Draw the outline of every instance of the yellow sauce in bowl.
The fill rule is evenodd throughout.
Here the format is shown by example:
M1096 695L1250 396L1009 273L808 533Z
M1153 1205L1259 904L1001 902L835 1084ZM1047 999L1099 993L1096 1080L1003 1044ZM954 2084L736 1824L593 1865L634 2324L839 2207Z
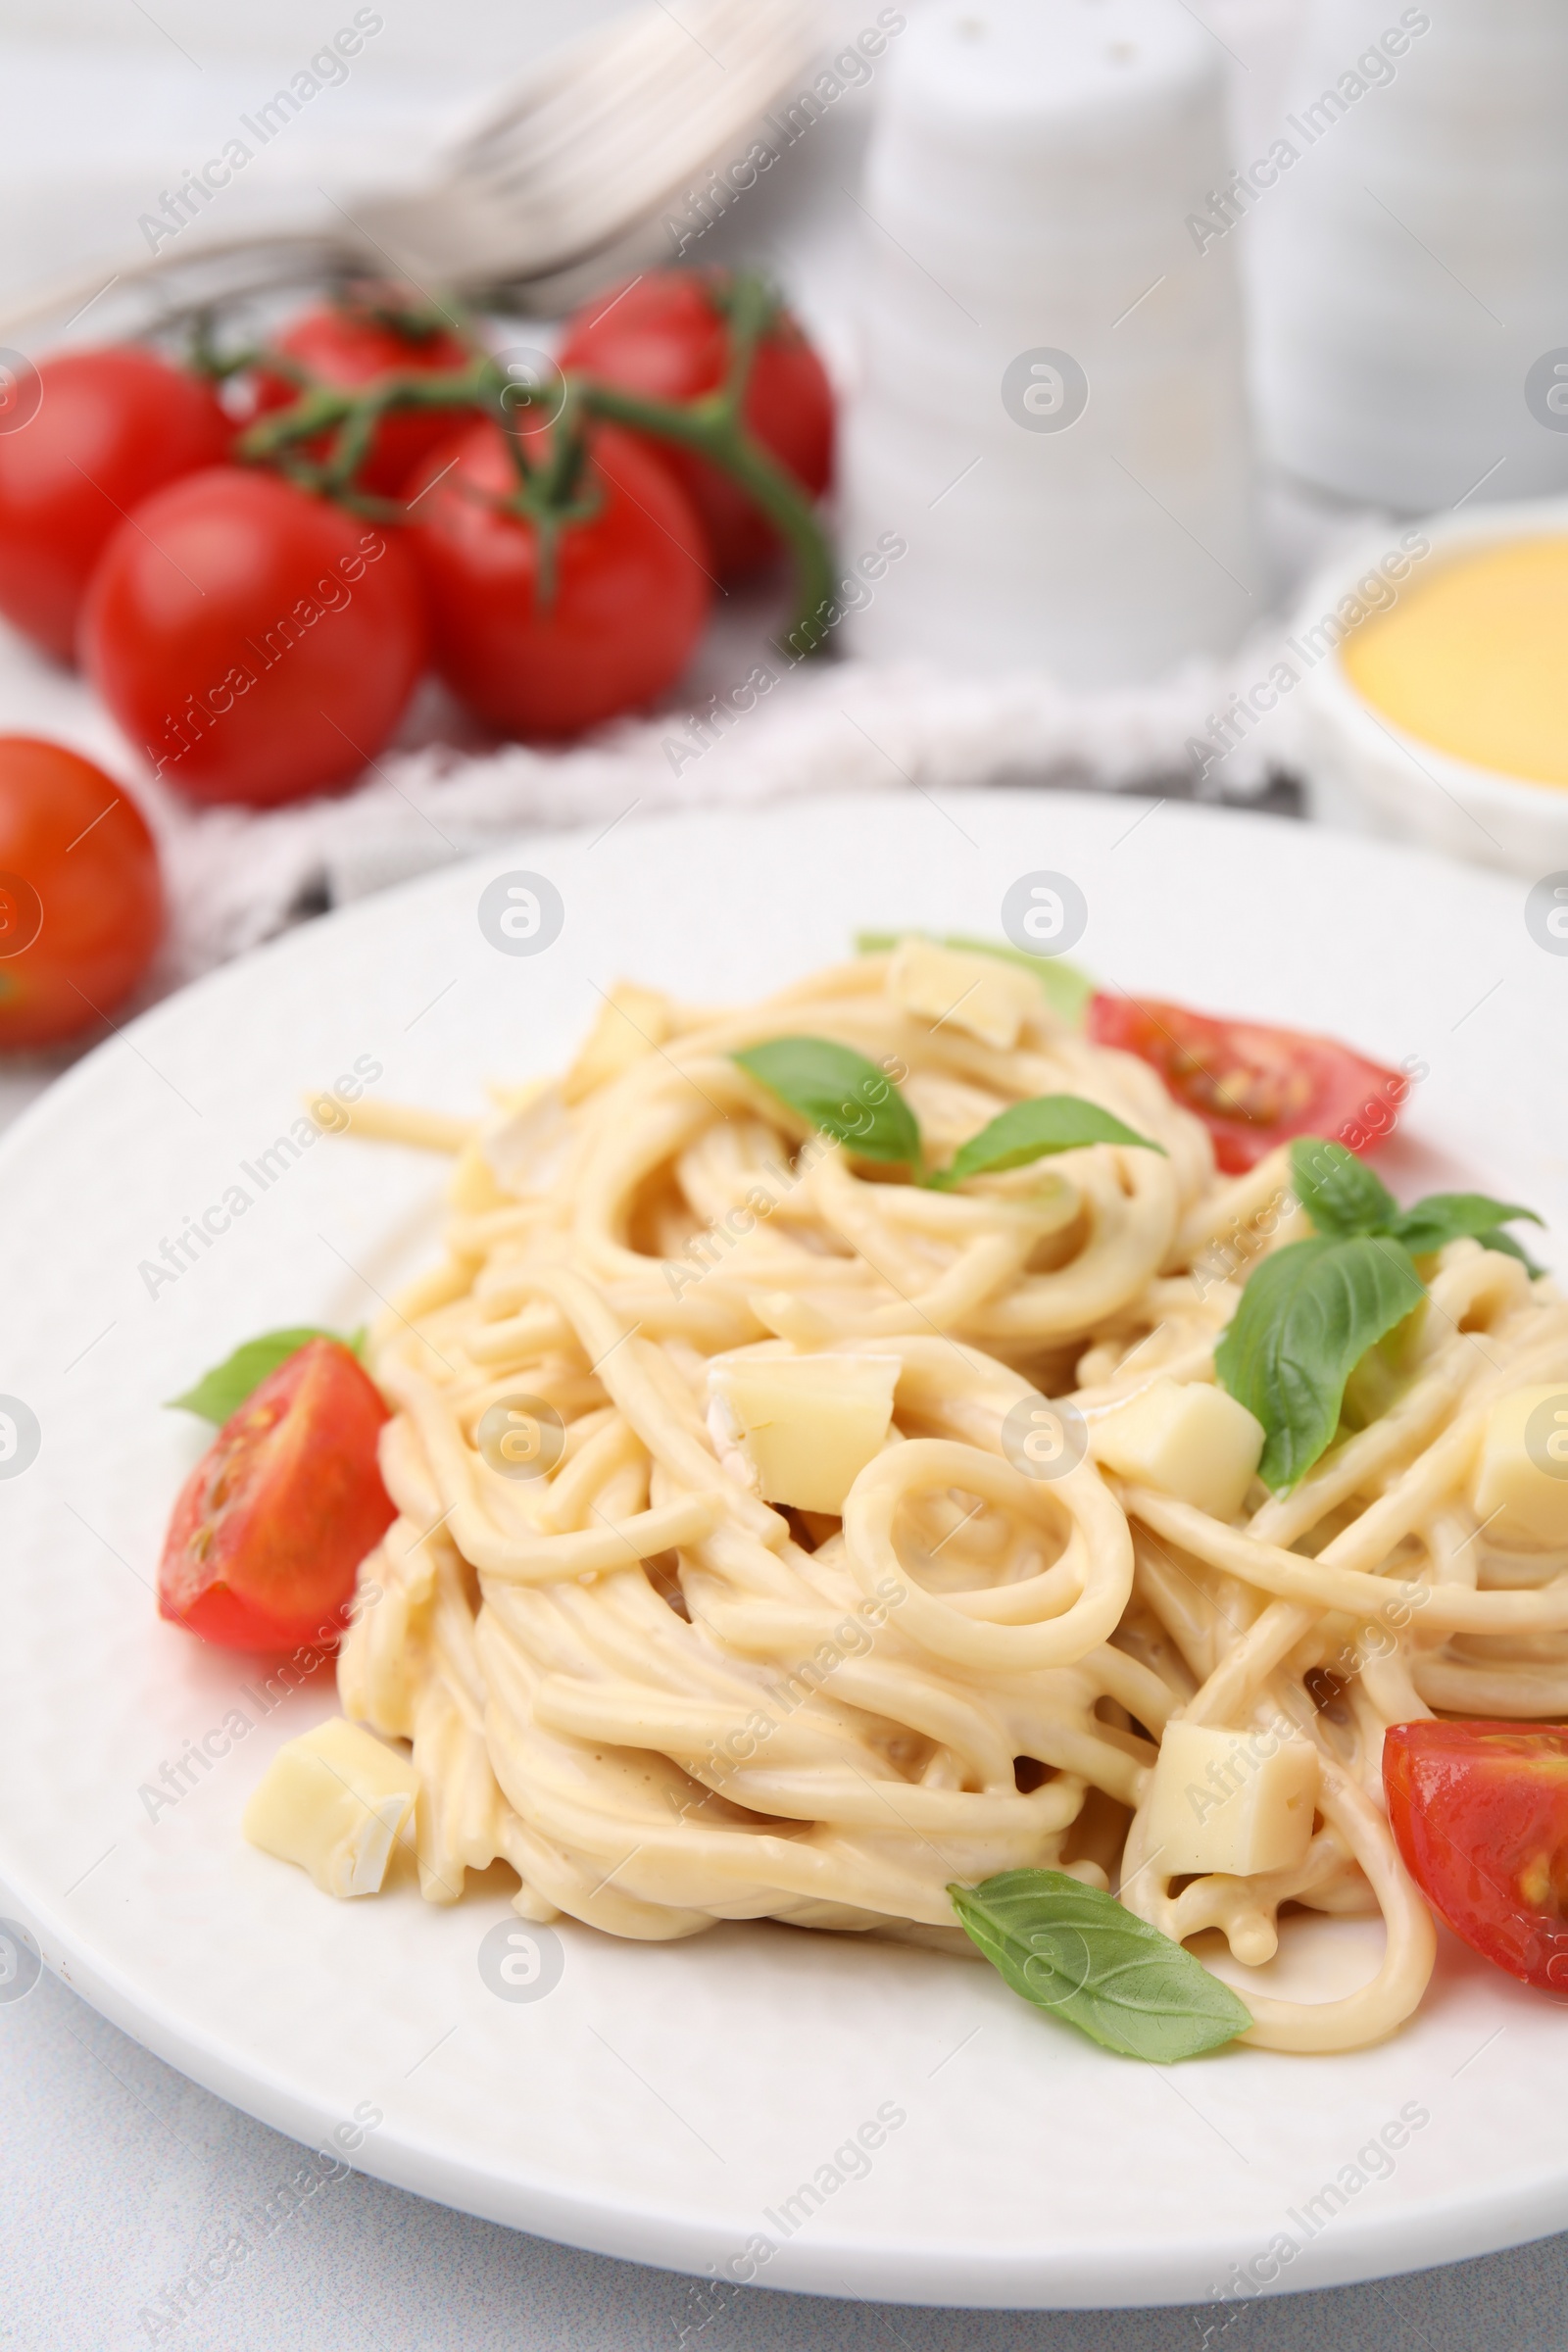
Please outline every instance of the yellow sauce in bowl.
M1458 760L1524 780L1568 787L1568 535L1516 540L1456 557L1402 593L1397 604L1361 626L1343 648L1345 673L1365 702L1385 720Z

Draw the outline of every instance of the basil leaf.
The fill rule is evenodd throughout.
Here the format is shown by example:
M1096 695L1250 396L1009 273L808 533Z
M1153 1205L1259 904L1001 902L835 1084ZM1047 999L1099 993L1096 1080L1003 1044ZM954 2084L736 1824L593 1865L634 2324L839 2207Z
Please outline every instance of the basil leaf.
M166 1401L170 1409L182 1408L220 1426L273 1371L314 1339L324 1338L349 1348L357 1356L362 1354L366 1334L363 1328L348 1337L313 1326L274 1331L241 1345L223 1363L208 1371L187 1393Z
M772 1039L732 1056L766 1089L811 1122L812 1126L850 1147L858 1157L885 1162L918 1163L921 1153L920 1135L913 1115L899 1090L881 1069L854 1049L833 1041L809 1037Z
M1546 1270L1536 1263L1521 1245L1512 1237L1498 1228L1476 1236L1483 1248L1510 1255L1525 1266L1533 1280L1544 1278Z
M1254 2022L1240 1997L1180 1945L1106 1894L1057 1870L1018 1869L992 1878L971 1888L951 1885L947 1890L965 1933L1019 1995L1070 2023L1102 2045L1128 2056L1166 2063L1200 2054L1227 2042Z
M1146 1148L1166 1155L1162 1147L1142 1136L1101 1106L1077 1097L1062 1095L1032 1099L1009 1106L960 1148L948 1169L927 1179L932 1188L949 1190L969 1176L1014 1168L1051 1154L1100 1143L1113 1143Z
M1399 1212L1396 1200L1376 1175L1343 1145L1315 1137L1299 1137L1291 1145L1290 1161L1294 1190L1319 1235L1337 1239L1394 1231Z
M1263 1424L1267 1440L1258 1470L1268 1486L1277 1491L1295 1488L1335 1438L1348 1378L1364 1353L1419 1305L1426 1295L1403 1247L1390 1237L1357 1236L1347 1240L1316 1238L1289 1245L1261 1260L1246 1284L1238 1310L1214 1353L1220 1384Z
M1417 1354L1426 1330L1429 1299L1424 1297L1422 1305L1397 1324L1357 1361L1348 1378L1341 1405L1340 1432L1352 1434L1382 1418L1408 1392L1418 1374Z
M1291 1146L1293 1188L1320 1235L1338 1240L1360 1235L1389 1235L1399 1241L1413 1257L1432 1254L1455 1238L1473 1238L1519 1259L1537 1279L1542 1273L1518 1243L1499 1230L1506 1221L1525 1217L1540 1225L1543 1221L1533 1210L1477 1194L1435 1194L1402 1212L1382 1182L1343 1146L1318 1138L1302 1137Z
M1480 1194L1436 1194L1428 1197L1397 1217L1390 1229L1415 1256L1434 1253L1455 1238L1473 1238L1484 1241L1505 1222L1524 1217L1540 1225L1543 1221L1535 1212L1523 1206L1506 1204Z
M1074 1027L1083 1027L1088 1004L1096 991L1096 983L1091 977L1062 957L1041 958L1006 944L960 935L943 935L938 943L954 951L987 955L1026 970L1036 979L1053 1009ZM904 937L932 935L906 932L893 933L858 932L854 943L858 954L891 953Z

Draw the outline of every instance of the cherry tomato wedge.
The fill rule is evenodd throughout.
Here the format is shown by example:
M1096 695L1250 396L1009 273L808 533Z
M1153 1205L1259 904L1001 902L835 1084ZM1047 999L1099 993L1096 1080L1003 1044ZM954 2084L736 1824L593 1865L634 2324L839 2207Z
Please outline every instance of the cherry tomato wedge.
M116 1008L142 975L157 948L164 928L164 901L157 849L139 808L101 768L60 746L31 738L0 737L0 1048L31 1048L71 1036Z
M208 382L175 367L148 349L117 347L63 354L40 363L32 385L18 387L22 400L38 399L34 413L0 435L0 611L13 625L61 662L74 659L78 617L93 567L127 512L171 480L224 460L234 431Z
M568 735L649 703L684 670L708 615L710 593L700 527L688 500L667 473L632 438L608 426L595 433L578 494L597 503L586 518L553 525L552 579L544 576L539 529L506 508L519 481L500 426L485 420L430 456L427 488L414 499L408 539L426 584L436 664L452 690L501 732L550 738Z
M657 270L597 296L569 320L559 356L562 368L581 370L625 389L673 402L688 402L718 389L725 379L729 350L721 274L688 270ZM743 409L746 425L814 499L826 491L833 472L833 395L821 361L790 314L779 311L757 350ZM701 458L651 438L646 444L685 487L706 527L717 575L727 579L756 569L778 552L779 539L754 503L734 482Z
M1212 1138L1218 1167L1226 1173L1245 1173L1289 1138L1309 1133L1341 1142L1355 1152L1371 1151L1391 1134L1410 1080L1328 1038L1259 1023L1206 1014L1167 1003L1098 994L1090 1002L1087 1032L1095 1043L1131 1053L1156 1069L1175 1101L1200 1117Z
M341 1629L360 1564L396 1515L377 1469L377 1439L388 1413L379 1394L351 1351L333 1340L313 1339L266 1379L225 1423L178 1496L168 1533L159 1578L159 1614L212 1642L243 1650L272 1652L326 1642Z
M1405 1866L1433 1906L1459 1936L1490 1961L1531 1985L1568 1995L1568 1730L1506 1722L1423 1720L1393 1726L1385 1735L1383 1773L1391 1823Z
M95 574L80 625L84 667L125 735L163 777L194 799L269 807L346 783L385 747L423 666L425 628L419 586L399 535L264 472L224 466L189 476L144 503L111 540Z
M336 390L357 390L390 374L427 374L460 371L469 364L470 354L457 336L435 324L416 324L393 302L377 302L373 289L364 296L315 308L294 318L273 340L273 348L297 362L318 382ZM378 421L359 480L362 487L384 496L395 497L412 471L437 444L451 437L458 419L451 409L392 413ZM302 388L281 375L261 369L254 380L258 416L294 402ZM312 457L325 457L331 436L306 447Z

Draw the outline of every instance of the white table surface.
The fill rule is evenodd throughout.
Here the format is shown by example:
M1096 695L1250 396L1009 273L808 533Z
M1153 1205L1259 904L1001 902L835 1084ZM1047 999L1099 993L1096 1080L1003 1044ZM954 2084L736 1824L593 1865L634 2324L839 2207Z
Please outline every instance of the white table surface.
M1221 2307L1068 2314L940 2311L744 2290L717 2306L696 2280L560 2247L446 2210L355 2173L320 2184L308 2202L287 2213L283 2193L301 2159L295 2144L222 2104L122 2035L46 1973L23 2000L0 2006L0 2344L24 2352L127 2352L155 2341L196 2352L1561 2352L1568 2256L1564 2238L1396 2281ZM181 2325L155 2328L139 2316L240 2228L255 2243L251 2255L196 2302Z
M1472 2352L1481 2343L1518 2352L1556 2352L1568 2342L1568 2237L1396 2281L1231 2307L1094 2314L968 2313L832 2301L747 2289L719 2304L695 2280L552 2245L444 2209L351 2172L292 2205L288 2185L301 2161L293 2144L191 2083L123 2035L46 1972L23 1999L0 2004L0 2345L24 2352L105 2352L172 2341L199 2352ZM10 0L0 16L0 90L22 98L3 52L19 35L70 47L76 93L92 100L94 59L134 44L148 73L171 32L204 52L215 96L257 43L257 17L236 4L160 7L158 23L133 0ZM612 13L606 0L569 0L498 12L484 0L388 10L387 96L404 105L409 74L428 71L430 26L460 22L490 59L520 57L576 24ZM1208 0L1198 12L1234 43L1261 24L1250 58L1259 84L1272 70L1278 22L1294 0ZM241 2227L254 2250L173 2323L145 2316ZM19 232L52 215L33 176L29 224L0 228L0 280L17 281ZM292 5L282 18L284 36L316 37ZM102 74L96 103L127 120ZM0 1088L0 1120L30 1088ZM1256 110L1258 89L1242 84L1243 111Z

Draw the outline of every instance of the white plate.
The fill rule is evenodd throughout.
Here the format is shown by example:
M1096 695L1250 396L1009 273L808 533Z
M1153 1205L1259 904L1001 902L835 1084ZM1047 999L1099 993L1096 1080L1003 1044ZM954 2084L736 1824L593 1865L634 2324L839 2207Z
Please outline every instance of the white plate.
M160 2054L268 2123L318 2146L361 2106L381 2114L353 2160L404 2187L541 2233L634 2259L799 2289L942 2304L1103 2305L1207 2298L1249 2262L1286 2286L1323 2285L1493 2250L1568 2224L1568 2039L1561 2011L1448 1943L1420 2017L1383 2048L1315 2060L1237 2049L1172 2070L1119 2061L1027 2008L989 1970L922 1952L768 1927L722 1929L693 1944L639 1946L564 1926L564 1973L547 1999L504 2002L480 1979L476 1947L508 1909L500 1885L441 1911L406 1892L341 1905L238 1838L242 1803L277 1743L333 1706L327 1673L261 1718L253 1667L157 1622L150 1588L169 1506L203 1433L159 1404L244 1335L293 1320L350 1324L428 1248L440 1164L407 1150L323 1139L263 1191L244 1170L296 1117L300 1094L373 1056L385 1097L474 1109L481 1080L558 1062L618 971L704 997L749 997L839 954L857 924L996 932L1004 886L1043 866L1071 872L1091 908L1080 958L1111 983L1335 1031L1386 1058L1431 1062L1386 1168L1406 1189L1467 1172L1540 1208L1568 1234L1568 1127L1558 1084L1567 967L1526 934L1522 886L1383 846L1257 819L1118 801L997 792L854 801L620 825L604 840L543 835L314 925L157 1008L67 1075L0 1147L0 1391L24 1399L43 1431L37 1461L0 1484L0 1909L25 1923L72 1984ZM535 958L498 955L475 920L481 886L517 867L545 872L565 901L564 933ZM150 1296L139 1266L237 1183L253 1202L176 1280ZM139 1791L236 1708L258 1721L153 1819ZM1392 2167L1356 2155L1407 2108L1425 2113ZM864 2168L846 2148L880 2109L903 2114ZM1343 2208L1314 2230L1307 2201L1342 2180Z

